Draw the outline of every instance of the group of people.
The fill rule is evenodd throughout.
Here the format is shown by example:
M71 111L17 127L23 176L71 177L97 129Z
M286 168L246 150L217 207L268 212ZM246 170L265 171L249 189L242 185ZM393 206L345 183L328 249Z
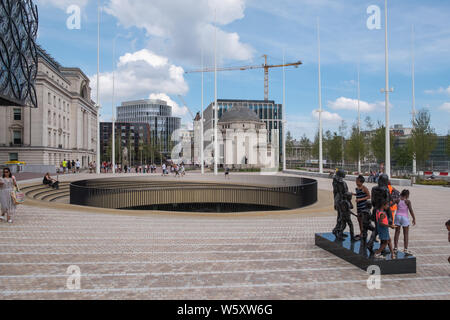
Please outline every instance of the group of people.
M378 185L373 188L371 193L365 185L365 179L362 175L356 178L356 188L355 193L349 192L346 182L344 180L346 174L338 169L333 180L333 189L335 201L335 208L338 213L338 218L336 226L333 232L337 238L343 240L345 237L344 231L348 225L352 242L361 240L364 246L374 253L375 258L384 259L383 253L388 246L393 256L397 256L399 239L403 229L404 237L404 247L403 252L408 255L412 254L408 248L409 244L409 232L410 226L416 226L416 220L412 204L409 198L410 194L409 190L404 190L400 193L392 186L387 175L381 174L378 178ZM357 216L360 230L360 235L355 236L351 215ZM373 245L377 237L381 240L380 248L375 252L373 252ZM353 205L351 202L352 196L356 197L357 214L352 213ZM394 247L392 244L389 229L395 229L394 242ZM367 243L368 232L371 231L371 237Z
M58 171L60 174L73 173L71 174L80 173L81 169L81 163L77 158L76 162L75 160L69 160L63 159L65 160L61 161L60 166Z
M168 163L170 164L163 163L161 168L162 174L162 176L167 176L170 174L176 175L174 176L176 177L184 177L186 174L184 163L182 163L179 165L175 163Z
M383 174L381 170L377 172L378 171L373 171L371 170L369 174L368 181L370 183L378 183L378 181L379 177Z

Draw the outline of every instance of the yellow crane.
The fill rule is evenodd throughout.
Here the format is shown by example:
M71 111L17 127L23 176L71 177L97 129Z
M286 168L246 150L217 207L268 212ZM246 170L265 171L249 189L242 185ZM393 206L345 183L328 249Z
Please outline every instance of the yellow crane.
M301 61L290 63L278 65L268 65L268 55L262 55L265 59L265 63L262 65L249 66L233 67L217 68L217 71L239 71L259 69L264 69L265 78L264 79L264 93L265 101L269 101L269 69L273 68L288 67L294 66L292 67L298 68L302 63ZM195 73L205 73L216 72L213 66L208 68L190 71L187 71L186 74Z

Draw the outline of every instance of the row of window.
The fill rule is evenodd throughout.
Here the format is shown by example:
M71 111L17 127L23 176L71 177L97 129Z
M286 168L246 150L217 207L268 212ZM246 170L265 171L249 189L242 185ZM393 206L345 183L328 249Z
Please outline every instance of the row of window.
M70 106L68 102L61 100L61 98L58 98L58 104L56 95L53 95L53 107L56 108L57 108L58 106L59 110L63 110L63 112L66 112L70 114ZM50 91L48 94L48 105L52 105L52 95Z
M50 126L57 127L57 123L58 125L58 127L63 129L64 130L70 130L70 119L65 117L66 116L61 117L61 115L57 115L54 111L52 118L52 114L51 111L48 111L48 125Z

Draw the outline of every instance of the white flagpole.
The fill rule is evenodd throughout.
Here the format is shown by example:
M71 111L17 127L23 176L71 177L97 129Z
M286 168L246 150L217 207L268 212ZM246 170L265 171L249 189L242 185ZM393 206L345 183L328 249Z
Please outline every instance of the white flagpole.
M219 158L218 151L219 153L218 146L218 114L217 93L217 29L216 25L217 21L217 14L215 10L215 21L214 25L215 29L215 48L214 53L215 51L214 62L214 66L215 88L215 96L214 117L214 174L218 176L218 162Z
M385 75L386 87L384 91L385 95L385 102L386 124L386 145L385 147L386 151L385 168L385 172L390 178L391 174L391 167L390 132L390 126L389 93L392 91L389 87L389 62L388 39L388 11L387 0L385 0L385 71Z
M322 175L323 171L323 136L322 111L322 105L321 72L321 57L320 36L320 21L318 17L317 19L317 23L318 45L318 77L319 99L319 171Z
M205 172L204 161L204 72L202 72L202 88L201 95L202 93L201 102L201 122L200 120L201 126L201 140L200 144L201 152L201 173L203 176ZM204 55L203 46L202 49L202 53L201 57L202 63L202 71L204 67Z
M412 120L413 130L415 127L416 114L415 101L415 38L414 25L412 25ZM416 155L414 152L413 159L413 175L417 174L417 164Z
M98 0L98 38L97 59L97 145L96 166L96 173L100 175L100 120L100 114L101 110L100 105L99 89L100 85L99 81L100 63L100 0Z
M283 126L282 129L282 135L283 147L282 145L283 151L282 149L283 155L283 171L287 171L287 165L286 160L287 156L286 151L286 132L287 134L286 127L287 122L286 115L286 78L285 67L283 66L283 103L282 116L283 120L282 121ZM283 65L286 65L285 64L285 48L283 51Z
M112 171L114 175L115 173L115 145L115 52L116 38L114 38L113 43L113 80L112 109L112 163L111 161L112 167Z
M361 122L360 95L360 62L358 62L358 78L357 82L358 106L358 139L360 139L361 129ZM360 175L361 173L361 156L360 151L359 149L358 160L358 171ZM358 141L359 143L361 142L359 141Z

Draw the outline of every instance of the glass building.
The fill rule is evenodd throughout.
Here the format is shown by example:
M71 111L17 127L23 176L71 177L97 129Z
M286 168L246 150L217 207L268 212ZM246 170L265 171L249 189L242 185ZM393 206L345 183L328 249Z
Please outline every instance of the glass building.
M172 138L173 133L181 127L181 118L172 116L172 107L168 105L166 101L146 99L147 100L142 100L123 102L122 105L117 108L117 122L144 123L148 123L150 126L150 138L152 144L162 146L162 153L166 155L170 155L173 143Z

